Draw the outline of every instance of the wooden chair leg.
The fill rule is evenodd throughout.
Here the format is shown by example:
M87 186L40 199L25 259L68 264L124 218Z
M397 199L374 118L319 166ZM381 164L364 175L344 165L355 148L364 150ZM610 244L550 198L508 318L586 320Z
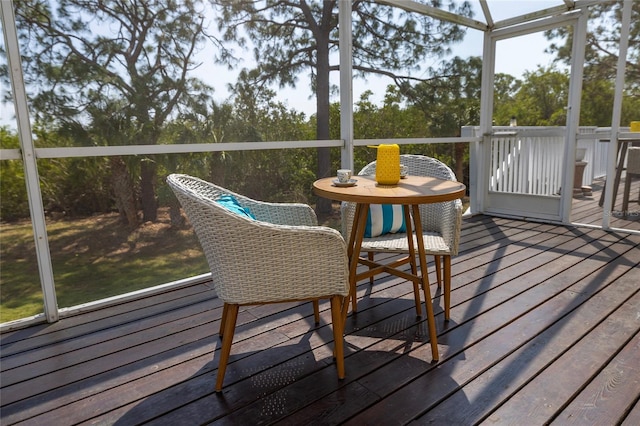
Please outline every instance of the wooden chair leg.
M224 334L224 327L228 312L228 305L224 302L220 325L219 332L219 337L222 338Z
M319 301L317 300L313 300L313 302L314 317L316 327L320 322L319 309Z
M375 257L375 253L373 252L368 252L368 260L373 262ZM374 281L374 276L371 276L369 279L371 285L373 285ZM372 267L368 268L371 269L371 268Z
M342 302L343 298L340 296L332 296L330 301L331 305L332 323L334 338L334 355L336 362L337 371L339 379L345 379L344 351L344 338L343 333L342 308Z
M441 266L442 264L440 255L434 255L434 259L436 271L436 277L437 287L439 288L441 287L442 279L442 270Z
M446 255L448 256L444 256L444 305L445 303L444 313L445 321L449 321L450 317L450 310L451 288L451 256Z
M224 322L225 324L220 359L218 369L216 384L215 388L216 392L221 392L227 365L229 358L232 342L239 310L239 305L235 304L228 304L226 316Z
M623 198L622 211L625 216L628 214L628 207L630 195L631 183L632 178L628 173L625 179L624 193Z
M427 313L427 323L429 332L432 355L433 361L439 361L439 353L437 343L437 332L435 322L434 313L429 284L425 274L423 277L423 288L425 300L425 304ZM425 261L426 264L426 258Z
M411 268L411 272L413 276L418 276L418 261L413 243L413 238L408 238L407 240L409 248L409 260ZM414 296L416 311L416 315L418 318L422 318L422 312L420 294L420 290L421 280L413 280ZM413 235L412 224L412 219L410 213L410 206L404 206L403 209L404 211L407 235ZM425 274L426 270L419 269L421 274Z

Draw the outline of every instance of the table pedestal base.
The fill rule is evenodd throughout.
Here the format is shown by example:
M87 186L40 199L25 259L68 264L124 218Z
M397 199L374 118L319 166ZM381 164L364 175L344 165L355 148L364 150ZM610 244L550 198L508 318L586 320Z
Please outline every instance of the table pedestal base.
M424 244L422 237L416 238L417 250L414 244L412 224L415 229L415 235L422 236L422 228L419 207L418 205L404 205L404 210L408 250L408 256L387 264L382 264L360 256L367 219L369 204L359 202L356 206L353 226L351 232L348 250L350 258L350 296L353 313L357 312L357 282L384 272L412 281L414 289L417 316L421 317L420 285L424 292L428 326L433 360L438 362L439 358L436 327L428 276L427 263ZM346 321L348 311L349 299L346 298L342 308L343 320ZM411 273L398 269L398 267L409 263L411 266ZM370 268L366 271L357 274L357 268L360 263Z

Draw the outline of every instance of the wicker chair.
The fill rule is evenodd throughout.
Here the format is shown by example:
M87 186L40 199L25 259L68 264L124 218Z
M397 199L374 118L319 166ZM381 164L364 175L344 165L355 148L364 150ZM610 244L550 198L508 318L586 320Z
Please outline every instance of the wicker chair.
M451 265L451 256L457 255L459 244L462 210L462 204L460 200L454 201L420 205L420 209L423 231L423 237L426 254L434 255L435 259L438 288L444 281L445 320L450 319ZM456 176L448 166L436 159L421 155L400 155L400 162L408 167L408 174L416 176L428 176L448 180L456 180ZM407 253L409 248L405 234L389 234L378 237L364 238L361 251L368 252L369 260L373 260L374 252L397 253ZM355 203L342 203L342 231L345 236L350 235L355 209ZM375 175L376 165L375 161L363 168L357 175ZM415 289L416 304L419 305L419 291ZM441 269L442 259L444 259L444 280ZM356 301L352 300L355 311Z
M341 315L341 305L349 290L348 260L346 243L339 232L330 228L317 226L317 218L312 208L303 204L270 203L253 200L197 178L185 175L173 174L166 179L180 202L199 240L211 270L213 284L218 296L224 303L220 332L222 343L216 386L216 392L221 390L231 347L239 306L309 300L314 302L316 318L318 322L317 300L325 298L330 299L334 339L334 354L340 380L345 376L343 352L343 331ZM223 195L231 195L243 207L249 209L256 219L244 217L229 210L216 201Z
M640 147L633 146L628 148L627 155L627 162L625 182L623 200L623 207L622 205L623 214L628 215L628 208L629 200L630 196L631 184L633 178L640 178ZM640 204L640 194L638 201Z

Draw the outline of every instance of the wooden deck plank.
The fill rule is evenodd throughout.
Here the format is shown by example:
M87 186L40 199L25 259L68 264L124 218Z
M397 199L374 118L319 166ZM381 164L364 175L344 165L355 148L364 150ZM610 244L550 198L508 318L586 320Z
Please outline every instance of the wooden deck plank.
M632 181L630 200L627 215L623 214L622 207L624 178L619 188L616 200L612 209L610 220L611 227L618 228L636 230L640 230L640 206L635 197L640 191L640 180L636 179ZM594 190L592 196L574 198L571 217L572 222L577 223L588 224L600 226L602 223L602 218L605 213L603 208L598 205L603 185L602 180L596 180L592 185Z
M565 404L569 402L585 383L588 383L609 360L611 356L611 351L619 345L623 345L638 331L637 327L624 328L620 325L630 323L621 320L620 316L631 313L630 307L636 312L640 305L640 298L636 296L629 300L631 305L614 313L577 343L571 342L570 350L562 354L561 357L534 378L514 396L488 417L487 423L504 422L508 423L523 417L535 424L541 424L553 419ZM610 411L608 422L580 423L597 425L607 423L616 424L621 418L612 417ZM624 413L627 408L623 401L611 412ZM549 342L550 346L556 342ZM638 392L637 387L634 392Z
M543 272L535 269L508 282L510 289L505 285L498 286L499 292L490 291L486 297L497 299L493 301L470 300L464 310L466 320L457 320L452 309L452 320L465 323L439 339L440 344L450 346L445 356L450 356L454 363L440 362L438 368L425 373L398 390L391 388L384 392L395 392L351 421L350 424L361 424L378 420L382 422L395 421L402 423L421 415L423 411L438 403L446 392L455 392L461 384L470 379L452 374L457 372L478 374L488 367L492 361L508 355L515 345L524 343L538 332L540 327L549 325L546 321L554 321L557 316L542 309L538 304L543 303L552 294L565 291L567 284L553 278L572 265L554 267L556 263L541 262L547 266ZM395 368L388 371L376 370L371 376L379 376L378 384L389 387L384 378ZM495 330L509 323L507 330L516 330L505 338L500 334L494 334ZM580 248L581 244L572 239L562 245ZM539 257L547 259L554 251L545 251ZM596 254L601 251L590 245L585 247ZM530 337L524 330L531 327L535 327ZM516 321L528 312L532 313L523 320ZM494 337L477 346L482 341L492 334ZM566 306L564 303L560 305L563 310ZM459 413L457 408L452 415ZM538 321L531 321L532 316ZM362 381L365 386L370 385ZM463 424L467 424L463 417Z
M602 425L612 422L613 420L620 421L627 417L627 413L634 407L640 396L640 333L636 332L625 346L615 356L580 393L580 394L569 403L556 418L555 424L593 425ZM636 304L636 311L626 312L631 315L636 315L640 308ZM617 419L612 418L612 413L618 413L622 418ZM615 328L612 333L619 334L619 329ZM621 318L618 323L625 322L626 318ZM610 347L612 342L607 341L606 345Z
M211 300L202 301L193 298L191 304L171 311L171 315L153 316L140 319L136 321L100 329L90 333L62 340L56 339L50 344L32 349L9 356L4 357L2 361L3 367L1 371L5 371L29 364L29 375L21 375L22 380L52 371L56 368L62 368L83 362L103 354L127 348L130 342L123 341L120 337L140 333L149 333L148 338L153 338L154 329L160 326L172 327L185 325L192 320L201 321L197 315L203 313L207 314L211 309ZM66 361L59 361L63 355ZM80 351L84 348L88 348L88 351ZM8 385L13 383L4 383Z
M440 293L433 287L441 362L431 363L428 329L423 319L415 318L412 285L394 276L380 275L373 286L364 281L358 285L359 313L348 318L346 326L346 380L338 381L332 358L332 338L328 303L321 303L321 325L315 327L310 304L267 305L245 309L237 332L222 394L213 391L218 362L220 302L210 297L210 287L177 290L166 296L128 303L60 321L51 328L42 325L1 335L3 361L0 420L3 424L187 424L206 423L229 424L356 424L369 418L373 424L427 422L441 418L486 421L524 396L533 407L549 386L570 394L543 418L569 423L589 399L591 389L603 390L610 372L634 361L634 321L628 311L638 307L623 300L639 290L635 281L640 261L640 237L588 229L476 216L463 222L460 254L453 259L452 317L450 323L443 322ZM624 397L602 398L588 414L592 416L612 415L628 423L638 418L638 395L630 391L635 383L629 379L610 392L625 392ZM583 361L596 365L572 384L558 386L552 380L571 365L571 354L593 350ZM619 343L602 333L615 317L621 321ZM518 423L527 423L524 413L516 409L511 412ZM13 350L5 358L5 346ZM625 400L617 405L609 399ZM207 295L198 303L198 294Z
M390 296L394 297L397 297L399 295L395 294Z
M94 375L104 371L107 377L119 368L126 367L129 362L144 365L149 364L149 360L157 358L156 354L165 354L174 350L180 352L181 348L190 343L200 343L189 356L195 357L196 368L200 369L203 365L207 365L212 358L211 354L219 347L217 336L219 321L219 314L214 322L207 323L197 319L189 319L198 326L189 328L180 323L172 325L179 331L172 333L163 326L159 326L156 331L159 335L166 334L164 337L149 341L150 333L147 331L140 335L126 335L122 338L134 343L130 350L110 352L99 359L77 364L64 378L70 385L67 389L75 389L74 382L81 391L85 388L80 382L83 373L93 372ZM250 353L288 339L276 331L269 331L265 333L244 335L243 326L239 326L238 334L239 340L233 346L238 352L232 356L232 362L239 358L238 354ZM112 405L116 407L123 400L127 401L131 396L122 393L122 387L126 387L127 392L132 388L148 389L152 394L154 388L145 382L146 377L142 376L138 381L122 383L106 392L102 389L101 397L105 403L105 407ZM21 388L15 386L5 389L14 398L13 393L18 394ZM47 378L57 378L61 372L53 372L40 377ZM215 366L209 365L207 369L199 374L206 374L207 370L215 370L217 363L217 358ZM148 375L154 373L155 362L150 364ZM189 371L193 371L192 363L188 363L187 367ZM189 377L182 373L176 373L178 377ZM60 420L65 419L64 414L59 412ZM37 378L27 383L33 383L41 378ZM211 382L207 380L207 387L211 387ZM78 416L72 410L69 415ZM54 394L59 393L57 389L52 389ZM104 378L100 377L97 381L101 382ZM28 405L29 401L24 402Z
M2 350L2 362L8 356L18 354L65 340L94 333L99 330L106 329L125 323L136 322L143 318L165 313L184 306L190 306L197 300L211 300L214 306L221 305L212 289L211 282L188 287L179 291L172 291L162 294L156 295L94 311L68 317L61 321L51 324L36 325L23 330L3 334L0 343Z
M640 424L640 398L638 398L635 404L625 418L621 424L621 426L636 426Z
M516 323L519 327L509 327L515 337L534 328L538 334L529 336L524 344L487 370L482 371L478 378L465 386L442 404L424 415L422 419L437 422L445 417L454 423L461 421L475 422L484 420L488 423L513 424L515 419L526 419L526 424L543 424L553 417L552 407L556 408L573 394L569 383L583 372L574 365L557 362L549 366L554 359L565 357L565 351L575 345L579 348L581 340L592 333L593 321L604 320L622 304L629 293L637 295L631 284L626 287L627 293L622 293L609 283L595 296L585 300L569 291L560 293L552 300L537 308L540 314L547 314L547 322L540 321L523 324L521 320ZM546 370L550 373L545 375L547 382L536 385L537 375ZM501 332L495 338L503 341L512 337ZM461 398L474 402L460 406ZM521 343L521 339L515 339L515 343ZM537 407L545 414L536 412ZM458 407L451 411L457 402ZM531 320L529 315L524 321ZM523 389L530 389L529 394Z

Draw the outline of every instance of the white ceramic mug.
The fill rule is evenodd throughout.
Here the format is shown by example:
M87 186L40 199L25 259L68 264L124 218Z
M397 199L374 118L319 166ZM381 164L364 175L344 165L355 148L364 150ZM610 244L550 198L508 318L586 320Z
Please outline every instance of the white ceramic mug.
M351 178L353 172L349 169L339 169L337 172L337 178L340 183L348 183Z

